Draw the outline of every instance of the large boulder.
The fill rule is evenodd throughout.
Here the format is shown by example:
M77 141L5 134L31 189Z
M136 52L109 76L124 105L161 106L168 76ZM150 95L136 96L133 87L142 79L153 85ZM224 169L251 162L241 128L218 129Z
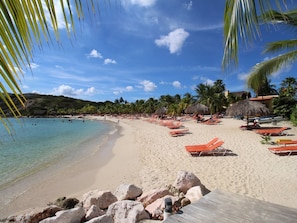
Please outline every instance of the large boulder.
M115 197L116 196L118 200L134 200L138 197L143 193L142 189L132 184L122 184L116 189L115 193Z
M202 190L201 186L195 186L191 188L187 191L187 192L185 196L188 200L189 199L190 202L192 203L198 200L203 197L203 188Z
M101 210L100 208L95 205L92 205L88 210L86 213L85 217L86 221L93 219L93 218L101 216L105 214L105 211Z
M141 203L137 201L124 200L122 201L118 201L110 205L107 210L106 215L112 216L113 222L120 223L135 223L145 219L150 219L149 215L146 211Z
M193 173L186 171L179 171L177 175L177 177L173 185L176 188L185 194L186 194L188 190L192 187L197 186L201 186L201 187L203 190L203 195L209 193L209 190L205 188L205 186L201 184L201 182L198 177L193 174Z
M85 215L85 210L82 208L84 207L77 207L72 209L56 212L56 215L53 217L47 218L39 222L42 223L81 223L81 222Z
M114 222L111 216L106 215L102 215L102 216L97 217L85 222L86 223L114 223Z
M172 195L169 190L170 189L165 188L161 188L159 189L155 189L145 193L140 196L137 200L141 202L143 205L145 207L150 204L157 200L158 199L163 197L167 195Z
M59 207L54 205L52 205L40 210L39 208L35 209L30 209L25 211L24 214L18 215L16 216L12 216L7 219L7 222L22 223L38 223L44 219L54 216L55 216L55 213L62 210L63 209Z
M83 195L83 207L87 209L89 209L92 205L96 205L98 208L103 209L107 209L109 205L117 201L117 200L116 196L109 191L108 191L92 190L94 191L89 191L89 192Z
M158 220L162 220L163 218L163 214L165 207L165 199L170 198L173 204L178 201L178 198L170 195L166 195L166 196L160 198L156 200L152 203L147 206L145 208L147 212L151 215L152 219Z

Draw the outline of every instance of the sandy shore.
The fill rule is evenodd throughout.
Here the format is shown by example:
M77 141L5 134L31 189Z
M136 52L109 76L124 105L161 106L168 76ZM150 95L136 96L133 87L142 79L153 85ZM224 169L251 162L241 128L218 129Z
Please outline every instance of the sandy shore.
M109 190L114 191L120 183L132 183L140 187L145 191L155 188L159 188L174 182L178 171L186 170L194 173L209 190L219 189L236 193L282 205L297 208L297 199L295 195L297 191L297 156L277 156L268 151L269 145L264 145L260 143L262 139L259 135L251 131L243 131L238 128L245 123L240 120L223 118L221 123L216 125L205 125L190 119L183 122L184 126L189 129L190 133L179 137L170 137L168 128L157 124L150 123L142 119L120 119L119 124L121 128L120 135L114 144L110 144L108 150L99 150L98 154L89 156L74 167L65 170L33 188L0 213L1 218L28 208L43 206L61 196L81 198L84 193L94 189ZM222 156L192 157L184 149L185 145L205 143L217 136L224 141L224 147L231 150L236 155L230 156ZM291 136L272 137L272 140L283 138L297 139L297 129L286 122L279 122L278 126L292 127L287 131ZM118 122L116 118L108 118L112 121ZM105 161L99 159L104 156ZM100 152L106 154L100 156Z

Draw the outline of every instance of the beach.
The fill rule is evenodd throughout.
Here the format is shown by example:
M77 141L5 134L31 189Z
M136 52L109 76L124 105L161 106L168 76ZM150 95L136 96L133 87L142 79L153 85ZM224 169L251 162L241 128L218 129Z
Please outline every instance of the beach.
M91 190L97 189L114 191L121 183L128 184L134 184L146 191L172 184L176 178L178 171L185 170L194 173L209 190L219 189L290 207L297 208L297 199L295 195L297 191L297 156L279 156L272 153L266 148L276 146L261 144L262 138L253 131L241 130L240 126L245 124L244 121L230 118L222 118L220 123L213 125L198 123L193 119L189 118L183 120L183 126L189 129L189 134L177 137L170 136L168 128L151 122L144 118L122 118L108 117L107 121L118 123L119 129L118 135L95 154L86 154L77 164L67 168L33 187L0 212L2 218L29 208L42 207L62 196L75 197L81 200L83 194ZM187 153L184 146L189 145L206 143L216 136L224 141L223 146L232 151L232 155L222 156L210 156L194 157ZM280 122L276 125L290 127L287 131L290 135L272 137L272 141L281 138L297 139L297 129L288 122ZM89 116L93 119L102 119L102 117ZM271 126L271 124L263 124L263 126Z

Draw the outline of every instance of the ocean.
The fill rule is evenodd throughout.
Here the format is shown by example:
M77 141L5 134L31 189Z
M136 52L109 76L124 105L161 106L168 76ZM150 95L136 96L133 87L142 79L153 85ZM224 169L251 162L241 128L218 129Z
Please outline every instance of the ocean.
M0 205L7 202L25 191L30 186L26 179L31 178L37 180L33 176L48 169L57 169L77 160L87 154L93 153L100 148L97 142L104 142L108 136L116 133L116 125L109 122L84 119L50 118L23 118L18 120L11 118L9 121L11 125L10 127L12 134L8 133L4 126L0 122Z

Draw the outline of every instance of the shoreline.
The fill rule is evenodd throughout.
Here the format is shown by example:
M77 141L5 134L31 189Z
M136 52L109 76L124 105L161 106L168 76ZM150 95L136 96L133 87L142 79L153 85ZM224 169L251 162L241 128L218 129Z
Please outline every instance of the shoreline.
M107 163L113 157L112 150L115 142L120 135L123 128L113 123L117 130L102 137L96 138L86 143L86 148L84 147L87 152L81 151L74 156L67 157L53 166L50 166L34 174L27 177L9 188L4 189L1 193L5 195L9 194L13 194L17 191L25 190L16 197L8 197L12 200L3 207L4 204L1 205L0 212L0 219L19 212L21 213L27 209L34 208L45 207L50 202L54 202L57 198L74 194L78 191L83 191L95 182L95 172ZM85 143L80 145L81 147L85 145ZM102 122L106 120L98 120Z
M242 130L238 128L246 122L229 118L221 118L222 122L216 125L207 125L188 119L183 122L184 127L189 129L190 134L178 137L170 137L168 128L157 124L150 123L143 119L133 119L109 117L105 120L117 123L120 128L118 137L109 145L110 157L103 165L99 165L98 159L92 167L90 160L84 163L80 162L76 169L71 170L75 176L63 174L54 179L49 179L49 186L58 182L51 190L39 187L23 201L28 205L35 208L39 206L34 205L36 194L44 193L48 197L47 202L54 201L60 196L75 197L80 200L83 194L96 189L114 191L121 183L134 184L146 192L152 189L160 188L173 183L179 170L184 170L194 173L209 190L219 189L293 208L297 208L297 198L291 195L297 193L297 156L279 156L271 153L267 148L274 146L261 144L262 137L252 131ZM184 145L202 144L207 142L214 137L218 137L224 141L223 146L232 151L235 155L219 156L192 157L184 149ZM289 136L272 137L272 140L283 138L297 139L297 127L293 127L287 122L279 122L277 126L286 126L291 128L288 132ZM90 119L101 119L101 117L91 117ZM9 213L16 214L16 210ZM271 126L269 123L262 126Z

